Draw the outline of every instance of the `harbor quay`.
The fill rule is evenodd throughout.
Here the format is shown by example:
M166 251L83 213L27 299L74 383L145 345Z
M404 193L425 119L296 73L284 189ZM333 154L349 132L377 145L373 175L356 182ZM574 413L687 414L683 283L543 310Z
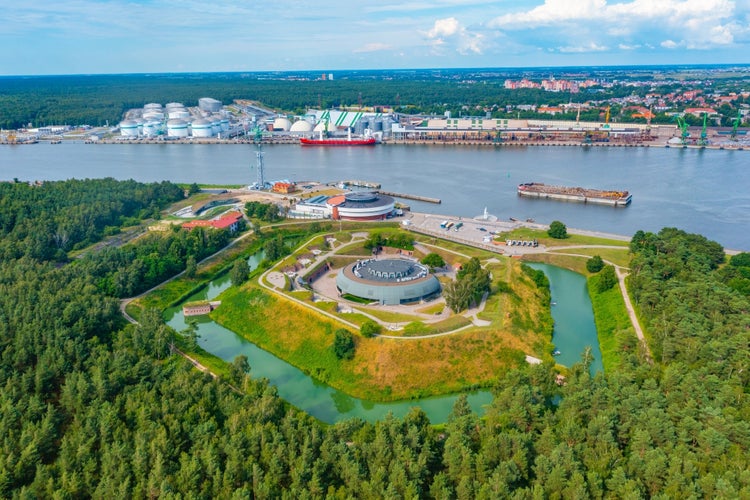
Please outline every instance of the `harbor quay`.
M500 220L491 215L480 215L473 218L416 212L406 212L400 223L403 229L483 249L492 252L509 256L519 256L527 254L543 253L548 249L542 244L532 245L530 241L512 245L508 245L505 240L497 240L496 236L522 227L546 231L550 226L530 221L510 220ZM610 239L622 241L631 241L631 236L621 235L602 232L568 228L569 233Z

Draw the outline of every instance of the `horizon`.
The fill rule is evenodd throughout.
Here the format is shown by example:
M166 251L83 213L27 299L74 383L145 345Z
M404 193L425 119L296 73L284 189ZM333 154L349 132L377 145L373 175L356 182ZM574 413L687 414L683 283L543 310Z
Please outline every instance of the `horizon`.
M607 71L648 70L675 70L679 69L692 70L723 69L741 68L750 69L750 62L745 63L708 63L648 64L594 65L550 65L528 66L488 66L466 67L423 67L401 68L341 68L336 70L324 69L271 70L194 71L189 70L179 71L165 71L159 72L153 71L131 72L93 73L6 74L0 74L0 79L50 77L85 77L108 76L157 76L180 75L263 74L308 74L316 75L344 73L390 73L417 71L452 71L456 72L493 71L515 73L549 70L563 71L570 70Z
M194 0L143 0L136 4L117 0L104 3L91 0L54 4L32 0L9 8L0 23L0 42L14 49L0 52L0 76L110 75L141 74L410 70L481 68L517 68L742 64L750 50L750 3L721 0L524 0L512 3L488 0L437 0L432 3L383 1L362 6L336 0L310 8L300 1L284 0L258 6L235 0L211 6Z

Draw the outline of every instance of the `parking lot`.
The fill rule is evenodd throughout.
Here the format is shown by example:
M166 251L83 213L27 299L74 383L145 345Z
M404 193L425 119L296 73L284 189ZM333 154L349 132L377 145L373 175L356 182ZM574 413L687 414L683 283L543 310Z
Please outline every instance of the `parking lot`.
M543 245L534 246L532 241L515 240L519 244L507 245L504 239L496 240L496 235L521 227L532 227L542 229L547 229L544 225L514 221L500 221L491 216L485 219L481 216L476 218L454 217L436 214L429 214L413 212L407 212L401 220L402 226L407 229L468 245L507 255L518 255L528 253L540 253L546 250Z

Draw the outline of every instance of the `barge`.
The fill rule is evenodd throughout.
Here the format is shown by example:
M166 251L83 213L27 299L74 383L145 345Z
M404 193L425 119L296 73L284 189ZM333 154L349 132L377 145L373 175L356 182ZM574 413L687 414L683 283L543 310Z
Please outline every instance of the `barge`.
M540 183L531 182L518 185L517 191L520 196L577 202L608 205L618 207L624 207L630 204L633 195L627 191L604 190L590 189L579 187L571 187L547 185Z

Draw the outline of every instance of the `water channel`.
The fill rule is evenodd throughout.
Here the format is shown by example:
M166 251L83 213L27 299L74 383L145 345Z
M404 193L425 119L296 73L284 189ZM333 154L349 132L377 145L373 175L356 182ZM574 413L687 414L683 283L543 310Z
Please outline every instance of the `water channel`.
M443 199L440 205L408 201L415 211L469 217L481 214L484 208L500 218L532 218L543 224L559 219L569 227L629 235L638 230L657 231L668 225L704 235L730 248L750 250L750 172L748 151L601 147L557 147L415 146L385 145L372 148L305 148L294 145L264 146L266 179L277 179L330 181L356 179L378 182L387 190ZM0 146L0 180L53 180L73 178L109 177L147 182L169 180L174 182L247 185L256 180L255 151L252 145L144 144L99 145L66 142L56 145ZM628 190L633 193L633 203L626 209L520 198L515 191L520 182L537 182L604 189Z
M298 408L327 423L358 417L368 421L374 421L384 418L389 412L398 417L403 417L412 407L419 406L434 424L446 421L458 395L442 396L390 403L378 403L354 398L312 378L297 368L280 359L214 322L207 316L192 317L198 329L198 343L206 351L228 362L240 355L247 356L253 377L267 378L271 384L277 387L279 396ZM572 351L580 345L591 345L596 349L595 356L599 361L596 371L602 368L588 294L569 293L567 289L576 290L580 286L579 275L551 266L534 264L535 268L543 269L548 275L552 284L552 300L560 300L560 304L552 311L557 325L553 340L561 351L565 348L565 358L560 356L560 363L569 359L575 362L581 358ZM209 285L190 297L186 301L213 300L231 285L228 274L213 280ZM484 406L491 402L492 396L489 389L468 393L468 401L474 411L481 414ZM180 305L166 311L165 316L168 324L178 332L188 327ZM262 252L249 257L248 264L251 270L257 268L263 257ZM572 318L586 310L587 302L589 314L575 320L575 325L568 324L559 314ZM580 331L590 336L578 343L566 337L579 335ZM558 297L562 293L566 299Z
M557 362L565 366L570 366L581 361L581 355L588 346L594 359L589 369L592 375L599 371L603 371L602 357L599 346L592 306L588 293L586 278L582 275L560 267L538 263L528 263L530 267L543 271L547 276L550 282L551 299L552 305L551 310L554 323L553 343L560 354L556 358Z

